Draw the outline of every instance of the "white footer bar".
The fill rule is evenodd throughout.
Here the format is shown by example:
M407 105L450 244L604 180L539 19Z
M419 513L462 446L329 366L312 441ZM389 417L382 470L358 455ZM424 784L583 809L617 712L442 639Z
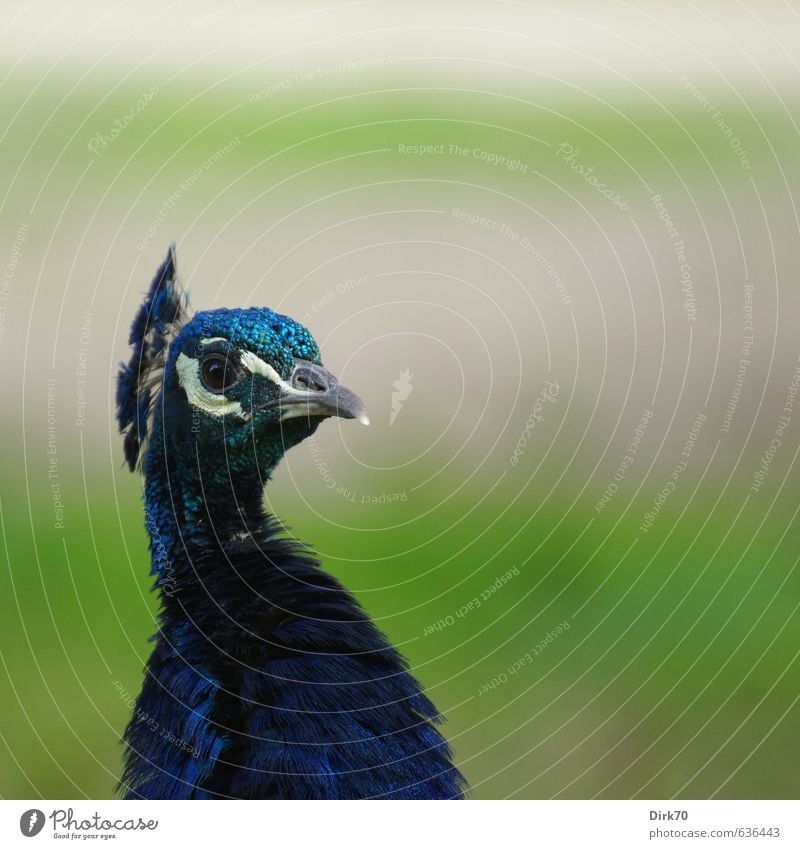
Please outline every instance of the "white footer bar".
M165 802L0 800L0 847L81 844L183 849L198 840L200 847L218 846L224 849L258 846L391 849L486 847L493 849L572 847L612 847L616 849L647 847L800 847L800 804L793 801L571 801L365 802Z

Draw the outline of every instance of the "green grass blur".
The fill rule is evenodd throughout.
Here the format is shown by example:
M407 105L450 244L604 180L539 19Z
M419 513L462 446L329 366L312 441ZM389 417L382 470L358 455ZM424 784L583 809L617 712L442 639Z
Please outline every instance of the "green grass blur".
M440 515L442 535L431 543L430 527L421 521L395 533L346 535L335 522L348 520L347 510L311 527L299 500L281 496L281 515L320 550L337 553L325 565L356 591L366 607L405 654L448 718L447 730L477 797L609 796L704 797L726 781L720 796L793 797L800 781L792 767L800 630L796 546L797 519L785 507L765 516L745 515L732 534L723 519L706 524L709 499L696 500L679 533L669 533L677 516L665 515L659 532L628 550L637 530L632 520L585 523L591 504L552 501L537 511L533 492L527 492L505 513L456 498ZM119 735L129 714L115 683L136 694L153 624L144 534L135 484L122 486L117 507L109 487L91 485L85 511L78 490L64 532L47 530L50 505L40 500L31 503L37 533L32 537L27 504L3 500L5 544L0 629L3 651L2 733L5 744L2 792L5 797L109 797L120 768ZM515 676L508 670L565 619L572 626ZM456 613L515 565L520 574L463 617ZM404 520L402 508L369 513L380 526ZM487 532L465 547L464 521ZM366 565L348 562L348 556L387 559ZM415 554L391 558L401 540ZM447 481L441 481L438 497L448 498ZM485 685L505 675L507 680L487 691Z

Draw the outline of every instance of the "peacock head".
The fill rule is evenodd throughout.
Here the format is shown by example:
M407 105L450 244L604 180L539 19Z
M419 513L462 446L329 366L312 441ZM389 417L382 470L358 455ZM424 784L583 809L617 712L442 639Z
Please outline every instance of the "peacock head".
M188 315L187 300L176 279L174 245L156 274L150 290L135 319L129 339L134 351L129 363L120 368L117 391L119 426L125 437L125 457L131 469L135 468L148 434L192 464L221 466L227 475L256 468L261 477L267 477L287 449L313 433L324 417L339 416L369 423L363 402L322 366L318 346L306 328L290 318L266 308L219 309Z

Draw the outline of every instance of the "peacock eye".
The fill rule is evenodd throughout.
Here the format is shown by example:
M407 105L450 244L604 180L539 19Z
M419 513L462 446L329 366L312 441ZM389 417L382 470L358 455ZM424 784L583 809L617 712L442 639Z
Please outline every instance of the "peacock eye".
M208 390L215 393L224 393L238 382L241 376L240 367L223 354L210 354L201 360L200 372L203 385Z

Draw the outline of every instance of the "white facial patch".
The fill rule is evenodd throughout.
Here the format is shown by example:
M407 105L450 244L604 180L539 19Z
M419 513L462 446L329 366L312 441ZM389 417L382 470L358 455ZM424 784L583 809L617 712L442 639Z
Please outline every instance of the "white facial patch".
M177 358L176 365L180 384L184 390L190 404L208 414L220 417L229 414L236 414L243 418L245 417L241 402L228 400L224 395L210 392L203 386L200 376L200 361L180 353Z
M307 390L296 388L281 378L278 372L268 363L258 357L250 351L241 351L241 364L252 374L258 374L268 379L276 385L284 395L292 394L299 395L309 394Z

